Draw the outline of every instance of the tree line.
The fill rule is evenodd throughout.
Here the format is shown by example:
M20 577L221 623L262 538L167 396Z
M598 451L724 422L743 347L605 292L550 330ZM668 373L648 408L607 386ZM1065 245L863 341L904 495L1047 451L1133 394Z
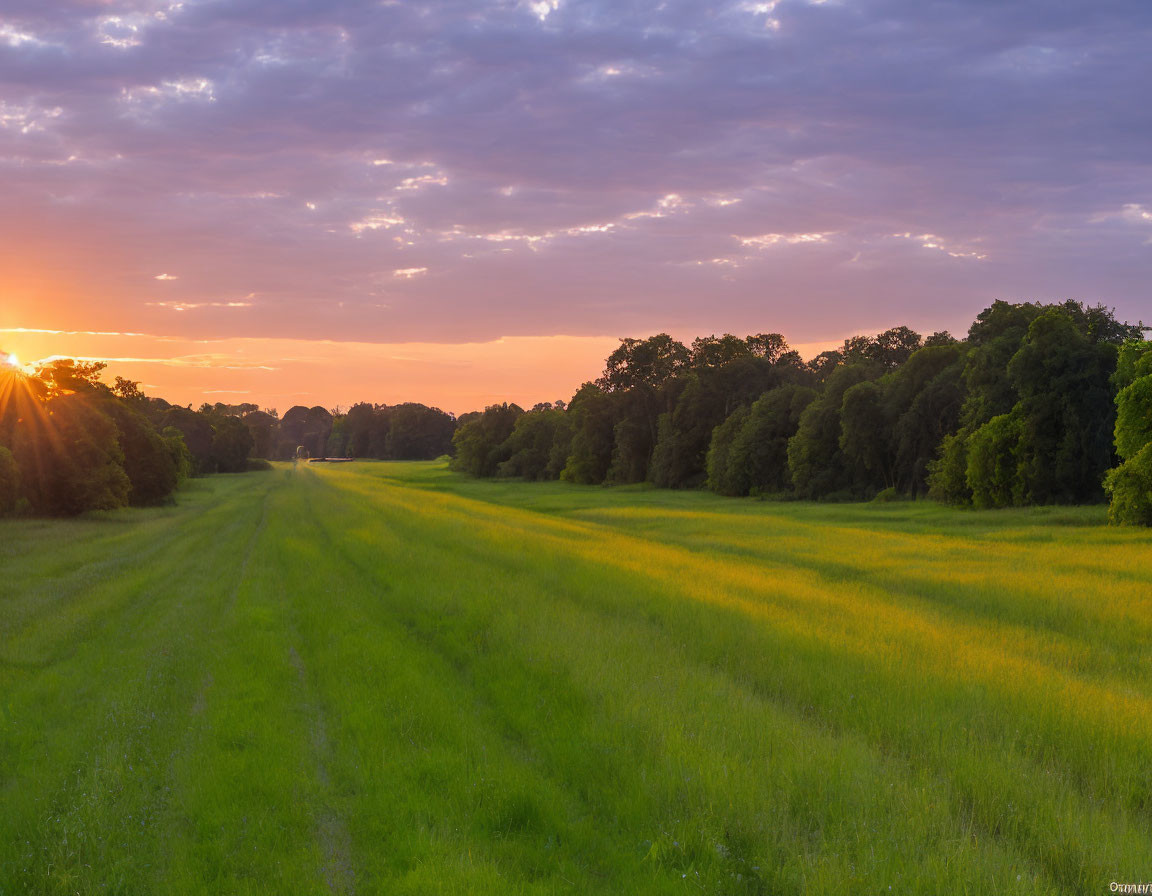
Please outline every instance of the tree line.
M941 331L926 337L902 325L873 336L856 336L806 362L779 334L706 336L685 345L665 334L621 340L598 379L583 384L570 401L543 402L526 411L506 402L458 417L424 404L357 404L345 411L296 405L282 416L253 404L203 404L197 411L142 394L138 384L117 376L112 387L99 380L105 364L58 359L28 375L0 365L0 514L69 515L97 509L164 503L186 476L238 472L301 456L417 460L451 455L451 468L474 475L597 484L649 483L666 488L706 488L724 495L832 501L928 497L947 503L981 508L1109 501L1114 522L1152 525L1152 343L1143 340L1144 326L1122 323L1104 306L997 302L979 314L963 340Z
M9 365L0 365L0 515L70 516L88 511L166 503L186 477L269 468L268 461L304 457L366 457L386 459L430 459L449 453L456 422L452 415L420 404L382 405L358 404L342 415L320 407L293 406L281 419L274 409L260 409L256 404L203 404L197 411L143 394L136 383L117 376L111 387L100 380L106 364L63 359L45 364L29 375Z
M979 314L963 340L941 331L926 338L903 325L873 336L857 336L805 363L779 334L704 336L686 345L665 334L621 341L598 379L584 384L569 402L543 403L527 411L507 402L459 418L451 467L473 475L602 484L647 483L666 488L707 488L721 494L836 501L928 497L950 504L982 508L1099 502L1110 498L1113 521L1152 525L1152 344L1143 339L1144 326L1119 322L1108 308L1071 301L1058 304L996 302Z

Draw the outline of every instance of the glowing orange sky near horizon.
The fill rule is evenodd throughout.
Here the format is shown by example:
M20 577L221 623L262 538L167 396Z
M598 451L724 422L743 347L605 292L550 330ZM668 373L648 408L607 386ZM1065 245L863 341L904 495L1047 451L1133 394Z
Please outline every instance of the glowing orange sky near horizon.
M267 407L420 401L459 413L505 399L523 405L564 398L599 374L618 337L781 332L806 359L850 336L901 326L960 335L995 300L1103 303L1128 322L1147 316L1152 216L1142 109L1149 57L1137 34L1152 10L1148 3L1075 4L1053 19L1036 4L1006 4L1002 15L973 16L968 4L803 2L652 4L639 16L601 2L278 2L212 3L163 0L15 1L0 13L0 347L28 363L51 356L110 360L106 380L121 375L174 402L245 400Z
M568 400L582 383L599 376L605 359L618 344L617 337L527 336L464 344L343 342L274 338L235 338L203 340L129 333L42 330L0 326L0 350L15 354L27 364L54 356L107 361L104 379L110 383L116 375L140 382L145 393L179 404L251 402L283 412L295 404L346 408L359 401L392 404L413 400L458 414L507 400L528 408L540 401ZM806 358L839 342L795 345Z

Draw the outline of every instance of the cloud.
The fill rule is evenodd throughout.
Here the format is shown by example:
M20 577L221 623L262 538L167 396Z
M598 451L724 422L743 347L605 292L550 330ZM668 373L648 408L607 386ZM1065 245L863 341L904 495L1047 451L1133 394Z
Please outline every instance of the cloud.
M228 302L149 302L144 304L149 307L167 308L179 312L204 308L248 308L253 306L253 302L243 301L230 301Z
M983 6L891 0L668 3L489 0L381 4L364 0L242 0L229 4L147 0L8 2L0 32L0 252L24 285L9 293L6 323L107 332L177 327L188 337L261 335L457 341L508 334L640 334L667 329L784 331L797 340L821 338L831 321L904 322L923 328L961 327L994 298L1101 300L1136 318L1144 302L1151 122L1143 95L1151 77L1152 7L1138 0L1056 6L1037 0ZM158 302L155 285L142 271L180 270ZM260 306L210 301L201 296L243 295L255 288Z

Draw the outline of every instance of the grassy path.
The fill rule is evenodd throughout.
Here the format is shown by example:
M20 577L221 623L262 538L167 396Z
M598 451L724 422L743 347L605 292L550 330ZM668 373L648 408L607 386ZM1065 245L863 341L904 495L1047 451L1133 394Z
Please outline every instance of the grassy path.
M1152 880L1152 540L1144 533L1105 528L1098 508L964 515L929 506L841 507L766 504L693 494L465 481L432 464L358 464L197 481L176 507L76 521L0 523L0 893L868 893L1104 893L1110 881Z

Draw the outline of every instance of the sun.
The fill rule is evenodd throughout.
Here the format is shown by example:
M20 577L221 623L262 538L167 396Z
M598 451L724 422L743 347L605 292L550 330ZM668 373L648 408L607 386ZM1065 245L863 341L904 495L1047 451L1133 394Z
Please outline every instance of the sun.
M24 364L16 353L7 353L0 349L0 373L18 373L26 376L32 372L31 366Z
M21 374L29 373L16 353L6 353L0 350L0 373L5 372L17 372Z

